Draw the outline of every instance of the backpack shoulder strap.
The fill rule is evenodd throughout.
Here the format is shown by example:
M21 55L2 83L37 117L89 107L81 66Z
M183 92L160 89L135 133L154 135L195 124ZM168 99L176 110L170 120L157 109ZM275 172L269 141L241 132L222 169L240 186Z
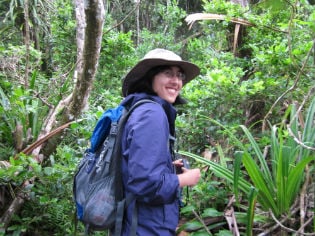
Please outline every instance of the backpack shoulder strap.
M121 158L121 149L120 151L123 128L126 122L130 115L136 108L142 104L151 102L152 103L156 103L156 102L149 99L142 99L137 102L132 106L128 109L124 113L119 121L118 133L117 138L117 145L115 145L115 149L114 151L120 154L115 156L119 157L119 160L116 160L120 163L122 161ZM124 216L124 211L127 207L135 198L136 197L132 194L125 199L124 199L120 202L119 203L117 207L117 215L115 225L115 229L114 236L121 236L123 218ZM132 214L132 223L130 231L130 236L135 236L138 223L138 212L137 205L136 203Z
M125 113L122 117L122 122L125 122L133 111L139 106L145 103L154 103L158 104L158 103L152 100L148 99L144 99L140 100L134 104L128 109L127 110L126 115Z

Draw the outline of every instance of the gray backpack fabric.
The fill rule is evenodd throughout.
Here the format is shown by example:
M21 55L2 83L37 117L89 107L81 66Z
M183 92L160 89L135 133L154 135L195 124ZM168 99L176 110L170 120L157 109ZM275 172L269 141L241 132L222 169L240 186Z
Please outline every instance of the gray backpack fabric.
M115 229L114 236L121 236L123 218L125 209L128 205L136 197L132 196L124 197L121 170L121 137L124 125L132 111L138 106L144 103L153 101L145 99L139 101L129 109L120 106L116 108L106 111L96 126L91 141L91 147L85 151L83 158L78 166L78 169L74 177L73 188L74 199L76 206L76 218L83 223L85 227L86 234L92 231L99 231ZM131 235L136 235L137 219L136 206L131 229ZM93 145L100 142L99 147Z

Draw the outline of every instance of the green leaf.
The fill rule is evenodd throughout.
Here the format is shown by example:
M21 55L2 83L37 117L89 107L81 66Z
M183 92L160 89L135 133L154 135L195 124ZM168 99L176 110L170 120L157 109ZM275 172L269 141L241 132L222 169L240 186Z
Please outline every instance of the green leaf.
M183 151L179 151L179 154L192 158L199 162L206 164L207 164L214 173L217 176L227 180L228 182L233 183L234 179L234 176L232 171L226 168L221 166L217 163L210 161L204 158L194 154L187 152ZM248 193L251 186L245 179L241 178L239 180L239 187L243 192Z
M217 209L211 208L207 208L207 210L206 208L202 214L202 217L212 217L223 216L223 213L216 210Z
M195 230L200 228L203 227L202 223L198 221L190 221L192 222L187 222L182 226L184 230L185 229Z
M214 235L219 236L233 236L233 233L231 231L227 230L220 230L219 232Z
M307 113L304 128L303 130L302 141L305 145L314 147L315 133L314 119L315 115L315 97L314 97L307 111ZM300 157L301 159L305 158L310 155L310 150L305 148L302 152Z
M44 170L44 174L49 176L53 174L54 172L54 168L50 167L45 167Z
M262 169L263 175L262 175L266 182L270 184L273 184L273 182L271 174L264 156L263 155L258 145L253 137L248 130L244 125L239 126L241 127L249 140L251 144L252 148L253 148L260 163Z
M181 212L184 213L189 213L194 212L192 211L196 208L192 205L188 205L186 206L181 208Z
M241 170L241 167L243 152L235 152L234 167L234 176L233 193L234 191L236 201L238 201L238 193L239 185L238 187Z
M289 203L294 203L292 202L296 199L295 198L299 192L301 182L304 178L304 175L303 175L306 165L315 160L315 157L307 157L302 160L291 170L289 175L287 183L288 182L286 194Z
M255 212L255 208L257 196L258 192L257 189L253 188L251 188L249 195L249 206L247 212L247 218L246 231L246 235L248 236L252 236L253 234L252 229L253 231L253 227Z
M270 187L270 183L266 182L264 177L262 173L257 165L248 153L244 153L243 158L243 162L246 169L254 185L259 191L258 193L259 201L265 210L268 210L270 207L276 216L279 212L274 199L274 192L273 185L272 183Z

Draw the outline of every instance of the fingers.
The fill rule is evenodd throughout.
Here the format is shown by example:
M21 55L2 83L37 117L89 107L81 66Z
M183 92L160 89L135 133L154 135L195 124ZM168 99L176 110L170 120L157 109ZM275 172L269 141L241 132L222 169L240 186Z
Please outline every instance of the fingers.
M183 172L182 174L178 175L180 184L181 187L186 186L192 186L196 185L199 181L201 176L200 171L201 170L197 168L195 169L190 169L182 168Z
M173 164L176 166L183 166L183 160L182 159L178 159L178 160L173 161Z
M182 173L184 173L188 171L190 169L188 169L184 167L180 168L182 169Z

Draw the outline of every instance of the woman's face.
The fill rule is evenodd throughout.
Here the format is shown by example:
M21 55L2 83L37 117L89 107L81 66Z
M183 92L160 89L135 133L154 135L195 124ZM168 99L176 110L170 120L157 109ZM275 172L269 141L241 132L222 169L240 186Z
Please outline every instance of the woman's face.
M154 76L152 85L153 89L154 92L160 97L168 102L172 104L174 103L182 88L183 84L183 80L185 80L185 75L179 67L175 66L170 66L169 68L164 70L160 72Z

